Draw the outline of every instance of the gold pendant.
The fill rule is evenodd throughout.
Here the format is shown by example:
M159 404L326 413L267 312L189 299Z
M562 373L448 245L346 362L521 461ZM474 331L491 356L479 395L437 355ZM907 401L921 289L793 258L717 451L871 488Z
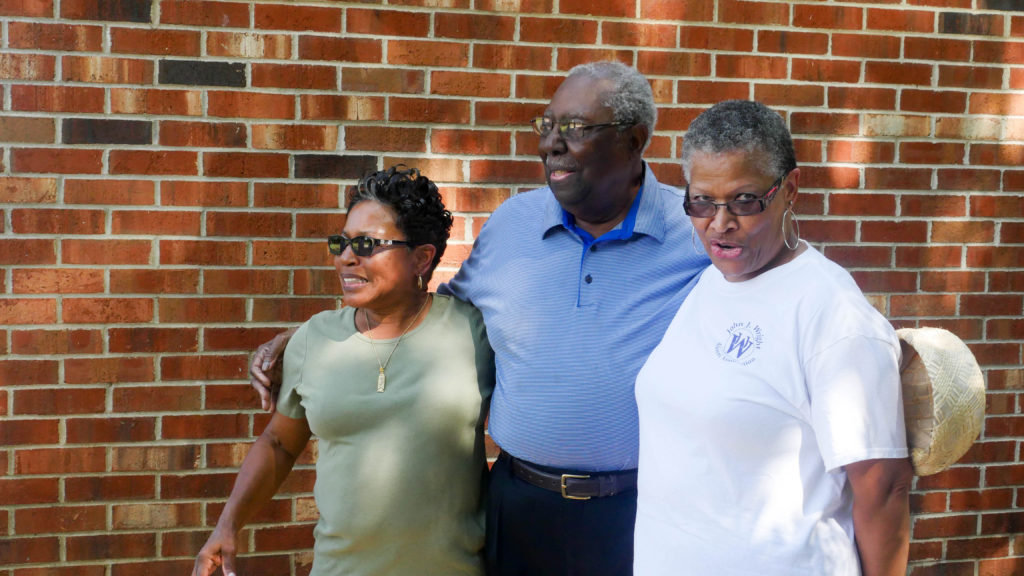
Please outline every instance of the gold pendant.
M377 383L377 392L380 393L384 392L385 388L385 374L383 369L381 369L378 376Z

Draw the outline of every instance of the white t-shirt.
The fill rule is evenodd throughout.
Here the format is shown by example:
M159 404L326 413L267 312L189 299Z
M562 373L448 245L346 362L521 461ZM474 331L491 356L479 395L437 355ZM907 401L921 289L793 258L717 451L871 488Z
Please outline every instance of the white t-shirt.
M848 273L810 247L792 261L744 282L728 282L714 266L705 272L638 375L636 393L640 417L639 499L635 535L635 575L777 574L860 575L860 568L853 538L852 499L843 465L864 460L907 457L898 368L899 344L892 326L868 303Z

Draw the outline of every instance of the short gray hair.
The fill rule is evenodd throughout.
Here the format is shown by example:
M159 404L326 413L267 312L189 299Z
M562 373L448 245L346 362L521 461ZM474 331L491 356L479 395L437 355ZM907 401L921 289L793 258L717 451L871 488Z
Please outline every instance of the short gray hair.
M634 68L615 61L601 61L577 65L568 72L567 79L579 75L584 75L592 78L612 81L613 86L602 95L601 103L612 110L615 121L631 125L645 125L648 129L648 136L643 148L646 149L654 132L657 116L657 112L650 83L639 71Z
M681 160L685 178L689 182L694 153L720 154L735 151L744 151L754 160L759 162L758 169L764 174L780 177L797 167L795 153L790 132L781 116L757 101L731 100L718 103L698 116L690 125L685 135L681 155Z

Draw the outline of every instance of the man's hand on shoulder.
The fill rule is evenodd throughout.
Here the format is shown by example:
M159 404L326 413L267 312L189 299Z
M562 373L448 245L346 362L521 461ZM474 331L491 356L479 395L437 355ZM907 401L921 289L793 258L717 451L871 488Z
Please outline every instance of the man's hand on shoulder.
M276 401L278 392L282 383L282 369L283 363L281 357L291 337L298 328L293 328L277 335L269 341L262 344L257 348L250 365L250 383L260 396L262 409L272 412L276 409Z

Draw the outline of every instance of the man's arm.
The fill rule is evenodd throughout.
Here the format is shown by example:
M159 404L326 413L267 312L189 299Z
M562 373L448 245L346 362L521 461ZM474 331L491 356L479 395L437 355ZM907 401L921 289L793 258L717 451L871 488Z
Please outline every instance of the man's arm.
M908 458L866 460L844 466L853 491L853 516L855 537L864 576L904 576L907 570L910 534L909 496L913 475L912 467Z
M258 347L250 365L250 383L260 396L262 409L273 412L276 408L276 398L282 382L282 362L279 361L290 339L297 329L297 326L279 334L269 341L262 344Z

